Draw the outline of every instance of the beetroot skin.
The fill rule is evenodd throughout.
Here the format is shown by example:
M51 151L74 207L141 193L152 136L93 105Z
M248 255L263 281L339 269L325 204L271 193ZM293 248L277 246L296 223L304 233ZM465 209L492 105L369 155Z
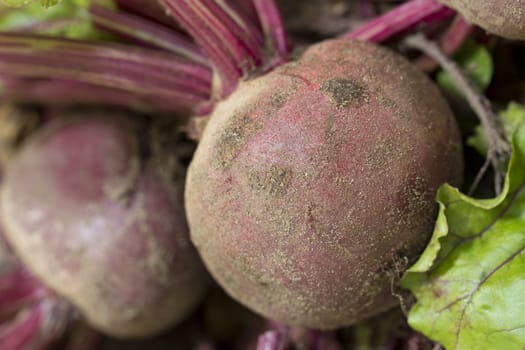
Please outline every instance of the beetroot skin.
M455 9L465 17L469 21L483 28L489 32L511 39L525 40L525 0L439 0L444 4Z
M112 116L83 115L64 120L60 119L51 122L25 144L11 164L6 174L1 200L1 212L7 238L26 265L51 288L74 304L92 325L109 334L121 337L140 337L160 332L187 315L196 305L203 295L207 281L206 273L189 239L182 201L182 185L184 176L167 170L167 163L152 149L148 149L138 136L143 128L133 120ZM146 161L139 156L149 153L150 157Z
M265 316L289 324L318 329L332 329L345 326L389 308L395 304L391 289L405 266L418 255L430 237L437 211L434 199L437 188L445 181L457 185L461 182L463 163L459 133L450 109L431 81L397 54L372 44L332 39L311 47L297 61L285 65L262 77L242 83L236 92L217 106L204 133L188 172L185 197L191 236L211 274L234 298Z

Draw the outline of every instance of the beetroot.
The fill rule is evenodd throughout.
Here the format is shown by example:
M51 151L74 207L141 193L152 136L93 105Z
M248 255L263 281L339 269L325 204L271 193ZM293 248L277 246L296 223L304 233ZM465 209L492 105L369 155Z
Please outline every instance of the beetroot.
M436 188L445 181L459 184L462 170L460 139L449 109L429 80L394 53L371 45L337 40L313 46L295 62L289 63L290 46L275 1L162 0L158 1L192 40L157 23L143 6L133 6L133 14L94 6L89 10L96 24L131 42L146 44L147 48L137 49L122 45L86 43L18 35L0 35L0 68L7 98L51 104L98 103L192 114L194 120L211 113L211 117L192 165L186 188L187 208L193 239L212 274L231 295L258 312L286 323L323 329L345 326L390 307L396 300L390 293L403 269L419 254L430 234L437 209L433 200ZM11 179L23 193L28 188L57 208L43 212L59 231L75 219L93 218L87 205L95 196L107 223L122 228L128 213L132 218L144 182L164 189L167 182L153 163L124 156L130 154L148 155L153 149L139 139L128 144L125 130L133 125L119 127L109 139L121 145L117 163L100 154L74 171L103 183L96 194L65 177L35 169L31 164L49 162L48 156L30 160ZM125 259L116 252L106 253L105 230L97 230L100 247L85 259L76 246L47 232L51 252L30 254L17 247L25 261L35 255L50 258L34 270L62 271L64 265L87 281L75 282L98 291L101 284L90 271L80 271L75 257L94 262L92 266L111 266L117 273L106 278L112 283L108 312L100 312L104 321L128 314L127 310L162 293L154 284L151 294L139 293L144 285L151 285L148 273L128 278L122 284L113 282L132 273L127 268L115 269ZM380 41L453 15L453 11L435 0L410 0L342 36L346 38ZM28 194L17 200L13 189L2 203L10 222L12 242L18 231L36 231L42 238L40 222L34 223ZM120 319L115 326L96 321L89 304L74 300L95 324L120 336L132 321ZM142 267L163 254L149 254L132 245L132 262ZM59 189L58 194L42 190L40 177ZM198 136L205 119L186 129ZM163 216L162 205L152 204L150 213ZM86 149L103 149L99 154L113 153L97 142ZM64 279L52 286L71 299L73 294L58 289ZM115 246L126 246L135 240L116 241ZM118 216L114 216L114 206L124 207ZM68 197L67 192L80 191L83 195ZM160 190L152 198L170 195ZM31 247L34 238L19 246ZM128 307L113 302L120 297ZM27 178L37 184L25 187Z
M241 83L236 92L215 107L188 172L185 200L191 236L211 274L234 298L267 317L289 324L318 329L332 329L348 325L391 307L396 302L390 290L403 269L424 247L432 231L436 213L435 191L443 182L460 183L463 166L460 137L449 107L431 82L405 59L388 50L370 44L345 40L331 40L312 46L295 62L288 63L261 77Z
M92 325L109 334L121 337L139 337L157 333L185 317L201 299L207 282L206 274L189 240L182 201L182 188L184 173L174 158L158 144L152 145L143 125L136 120L110 114L84 113L66 118L59 117L48 124L28 141L10 164L4 180L1 202L1 212L5 229L5 235L25 264L52 289L75 305Z
M525 40L525 0L438 0L455 9L459 12L471 22L479 26L492 33L511 39Z

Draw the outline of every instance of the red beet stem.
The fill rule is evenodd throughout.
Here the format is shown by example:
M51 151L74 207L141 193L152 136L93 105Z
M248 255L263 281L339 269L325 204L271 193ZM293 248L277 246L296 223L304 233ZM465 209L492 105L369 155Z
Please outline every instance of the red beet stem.
M231 32L238 42L249 54L251 60L253 60L257 66L262 62L262 47L264 43L264 39L260 30L249 18L245 18L242 11L232 3L222 0L202 0L203 5L208 8L211 14L216 15L218 20ZM243 73L250 73L249 69Z
M30 307L19 312L15 318L5 323L0 326L0 349L5 350L16 350L32 348L37 349L44 349L46 345L62 336L70 317L70 312L69 307L50 296L49 298L34 304Z
M231 3L226 0L161 0L167 11L173 15L210 58L221 79L221 96L226 96L234 90L240 78L248 74L263 62L262 51L263 41L261 32Z
M196 104L210 100L212 75L210 69L172 54L154 50L138 49L123 45L109 44L96 44L43 37L12 35L0 35L0 76L12 78L55 79L112 89L135 95L134 99L145 100L167 101L178 110L192 110Z
M258 339L257 350L286 350L290 343L289 332L289 327L284 326L280 325L275 325L275 328L260 335Z
M474 30L474 26L466 21L462 16L458 14L452 23L443 35L438 40L442 51L446 54L450 56L454 55L457 51L470 36ZM438 64L433 60L425 56L416 61L416 64L422 69L426 71L431 71L437 68Z
M158 1L146 0L114 0L114 2L120 10L124 10L127 12L132 13L141 17L146 18L155 22L160 23L177 30L181 30L181 28L166 12L164 8Z
M0 276L0 315L4 316L17 310L28 304L44 298L47 293L46 288L25 269L20 266L18 266L8 273Z
M174 16L177 20L193 38L197 43L205 52L211 60L214 67L219 73L221 77L220 87L221 95L226 95L235 89L238 81L242 77L241 72L227 50L222 45L220 38L216 36L212 29L207 26L206 21L201 20L198 16L190 12L184 1L177 1L161 0L161 2L166 8L169 13Z
M360 27L342 35L344 38L371 41L372 42L379 42L384 41L423 22L435 21L451 15L453 11L435 0L411 0L366 23Z
M266 38L269 40L271 49L275 52L275 58L279 59L280 58L282 62L285 62L289 52L286 31L276 4L274 0L254 0L255 7Z
M41 327L43 310L38 304L30 309L22 311L11 323L2 325L0 329L0 348L4 350L18 350L23 349L30 344L34 346L35 341L38 341L38 335ZM45 344L41 344L41 348Z
M208 66L209 62L198 47L183 35L176 32L171 28L144 18L120 11L118 12L95 4L90 7L90 13L92 22L101 28L109 31L113 33L146 45L163 49L174 53L189 60L203 65Z
M73 76L85 73L90 75L83 79L94 79L96 84L104 85L109 84L113 80L130 82L135 82L138 87L154 86L170 89L181 87L186 89L188 84L195 88L195 92L203 92L196 87L202 87L207 94L211 80L211 71L207 68L183 59L171 54L153 50L141 50L123 45L95 44L37 36L30 36L0 35L0 64L16 64L27 65L27 69L41 72L47 78L46 70L51 70L58 74L57 78L63 78L74 71ZM27 71L21 74L32 74ZM14 74L8 70L7 74Z
M169 96L157 96L154 91L149 94L141 95L120 89L103 87L79 82L55 79L22 79L6 76L0 76L0 80L4 88L2 96L5 100L17 102L31 102L44 104L52 106L65 106L74 104L107 105L130 108L145 111L161 111L183 113L192 113L196 110L200 110L200 105L207 103L203 99L180 91Z
M240 0L232 0L238 8L246 17L250 22L251 23L257 27L258 23L258 15L253 2L252 1Z

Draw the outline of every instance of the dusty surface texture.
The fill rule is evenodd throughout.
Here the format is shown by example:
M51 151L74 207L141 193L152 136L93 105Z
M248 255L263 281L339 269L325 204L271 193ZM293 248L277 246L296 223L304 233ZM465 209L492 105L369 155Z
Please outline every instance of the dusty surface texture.
M139 160L142 145L137 136L140 127L126 119L90 115L84 118L74 118L53 121L23 146L19 154L13 161L6 175L1 200L1 212L7 238L28 267L54 290L74 303L92 324L107 333L117 336L138 337L162 331L187 315L200 300L207 283L206 273L189 239L182 202L182 183L169 180L165 173L167 162L161 168L150 154L152 161Z
M511 39L525 40L525 0L439 0L443 3L457 10L469 21L483 28L489 32Z
M401 57L385 49L365 43L332 40L311 47L297 62L288 64L257 80L246 82L228 99L218 105L205 131L189 170L185 198L192 238L212 275L236 299L265 316L290 324L320 329L331 329L350 324L392 306L395 302L390 291L391 280L425 245L432 231L436 210L434 199L436 188L444 182L460 183L463 169L461 145L456 124L446 103L429 80Z

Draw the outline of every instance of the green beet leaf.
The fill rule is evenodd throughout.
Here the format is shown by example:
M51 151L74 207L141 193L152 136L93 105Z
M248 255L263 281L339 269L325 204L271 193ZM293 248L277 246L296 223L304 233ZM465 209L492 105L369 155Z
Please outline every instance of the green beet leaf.
M447 185L441 186L437 196L440 209L433 237L421 257L406 273L402 281L402 286L410 290L418 300L409 312L408 321L411 327L443 345L448 350L496 349L521 350L525 348L525 127L522 122L515 132L513 139L513 151L502 193L494 199L474 199L463 194L457 189Z
M23 0L0 0L0 2L7 6L12 7L21 7L36 2L40 3L41 6L48 7L53 6L59 3L62 0L41 0L37 1Z
M499 113L501 122L504 129L505 135L509 141L514 133L523 121L525 121L525 106L519 104L514 102L511 102L506 109ZM477 150L480 154L485 155L487 154L488 146L482 126L478 125L475 130L473 135L467 139L467 144Z
M88 9L91 4L95 3L110 8L114 7L112 0L69 0L56 2L56 6L48 7L44 7L41 2L29 2L26 6L18 8L3 9L0 13L0 32L29 32L33 34L41 34L76 39L108 39L110 36L94 27L91 21Z

